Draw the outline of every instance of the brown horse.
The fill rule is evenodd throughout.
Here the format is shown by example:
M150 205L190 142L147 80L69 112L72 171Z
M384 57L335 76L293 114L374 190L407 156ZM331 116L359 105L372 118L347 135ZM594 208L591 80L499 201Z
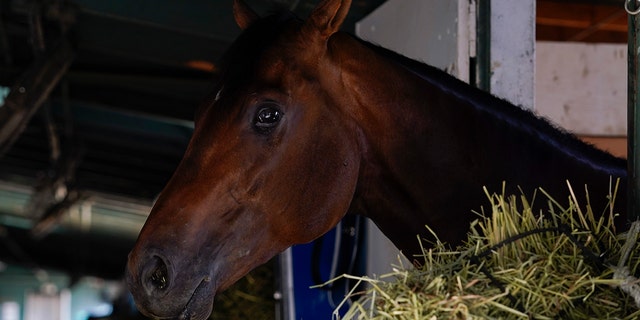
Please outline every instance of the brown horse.
M626 179L625 161L596 150L526 111L465 84L443 72L338 31L350 7L350 0L323 0L304 22L285 12L261 18L239 0L234 1L234 15L243 32L223 58L220 81L197 115L195 130L183 160L156 203L129 258L127 273L130 288L142 313L158 318L201 319L210 314L214 295L289 246L312 241L332 228L348 211L367 216L408 256L419 251L416 236L429 237L425 225L434 229L442 240L454 244L463 239L476 210L486 201L481 186L498 191L503 180L529 194L538 186L553 194L565 195L567 178L575 186L589 185L593 207L605 209L610 176Z

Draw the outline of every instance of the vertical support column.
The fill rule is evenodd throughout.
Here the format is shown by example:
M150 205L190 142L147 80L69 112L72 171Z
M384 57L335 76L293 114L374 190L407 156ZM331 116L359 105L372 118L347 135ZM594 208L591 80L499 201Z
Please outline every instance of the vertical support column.
M535 0L522 0L518 1L508 0L479 0L482 10L484 1L490 1L490 51L490 92L495 95L527 109L533 109L535 92L534 80L535 76Z
M628 45L628 107L627 115L628 129L628 199L627 210L630 221L634 221L639 220L640 216L639 204L640 200L640 168L638 156L638 144L640 140L640 131L638 127L640 124L640 87L639 89L640 81L639 63L640 55L640 15L636 13L640 8L638 1L633 0L627 1L627 9L635 14L629 14L628 22L629 24L628 32L629 36Z
M475 70L476 74L471 81L479 88L527 109L533 109L535 104L535 0L514 1L510 0L477 0L476 7L477 40L476 47Z

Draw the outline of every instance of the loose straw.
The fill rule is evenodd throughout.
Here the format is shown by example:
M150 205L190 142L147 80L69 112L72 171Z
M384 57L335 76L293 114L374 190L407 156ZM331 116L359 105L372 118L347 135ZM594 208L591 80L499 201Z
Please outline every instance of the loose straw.
M638 284L638 279L630 275L629 269L626 265L629 257L633 249L637 242L638 235L640 232L640 221L636 220L632 224L630 229L627 234L626 239L621 251L622 251L621 258L617 266L612 268L614 271L613 279L622 280L622 281L619 285L620 289L633 297L637 308L640 308L640 287Z

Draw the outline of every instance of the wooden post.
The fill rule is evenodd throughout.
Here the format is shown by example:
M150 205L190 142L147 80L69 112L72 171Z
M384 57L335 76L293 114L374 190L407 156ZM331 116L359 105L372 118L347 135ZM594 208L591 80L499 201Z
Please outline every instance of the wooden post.
M486 10L482 1L490 1L489 8L489 26L490 36L489 40L490 46L489 51L490 93L523 108L533 110L535 104L534 83L535 37L535 10L536 0L480 0L480 10Z

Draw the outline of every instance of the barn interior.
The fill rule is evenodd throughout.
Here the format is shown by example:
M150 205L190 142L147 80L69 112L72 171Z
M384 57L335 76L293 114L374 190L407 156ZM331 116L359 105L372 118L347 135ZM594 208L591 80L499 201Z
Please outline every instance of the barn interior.
M116 296L129 252L156 198L180 160L191 135L195 110L217 78L217 60L240 32L232 18L232 1L192 0L175 1L165 0L3 0L0 4L0 306L23 306L27 290L56 290L78 286L79 296L94 292L96 302L106 295ZM537 0L536 5L536 40L543 41L598 43L627 43L627 17L622 0ZM276 7L290 9L303 18L316 6L317 0L245 0L257 12L264 14ZM355 23L382 4L384 0L355 0L343 29L353 33ZM624 137L604 142L625 145ZM99 312L103 306L93 302L85 303Z

